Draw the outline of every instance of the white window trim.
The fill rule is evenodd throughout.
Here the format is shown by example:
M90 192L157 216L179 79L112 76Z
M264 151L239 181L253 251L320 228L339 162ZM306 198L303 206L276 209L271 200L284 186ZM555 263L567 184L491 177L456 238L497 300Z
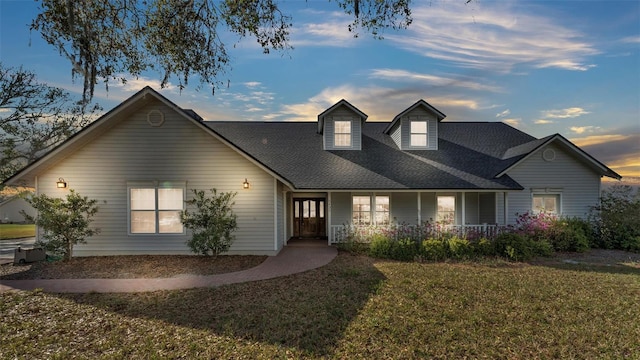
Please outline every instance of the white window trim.
M369 197L369 206L370 204L369 215L371 220L369 225L361 225L364 226L378 226L376 219L376 214L378 213L376 210L376 197L389 197L389 218L387 224L381 224L384 225L391 225L392 221L392 198L390 194L382 193L384 194L375 193L371 194L351 193L351 214L350 216L351 220L351 224L355 226L362 226L358 224L356 225L353 221L354 210L353 203L353 198L357 196L358 197Z
M353 134L354 128L353 119L338 118L334 118L333 125L333 146L336 148L341 148L348 149L353 148ZM336 145L336 135L345 135L349 134L349 145ZM336 123L341 122L349 123L349 133L338 133Z
M557 205L556 203L557 210L555 215L561 216L563 213L563 199L562 192L558 191L548 192L536 191L531 192L530 205L530 210L532 214L537 214L540 212L535 211L533 201L535 196L539 196L548 197L555 196L557 199Z
M186 182L165 181L161 182L155 181L132 181L127 183L127 232L128 236L169 236L186 235L186 229L183 225L183 231L180 233L163 233L159 232L158 215L158 189L182 189L183 193L183 201L186 201ZM133 233L131 230L131 189L136 189L141 188L155 189L156 203L155 215L156 229L155 233ZM185 208L185 204L183 204L183 211Z
M435 216L434 218L437 223L438 221L438 213L439 215L438 206L438 198L441 197L452 197L454 198L453 217L453 222L447 225L457 225L458 223L458 197L456 193L437 193L435 197Z
M421 117L415 118L409 118L409 147L416 149L424 149L429 148L429 120L425 118ZM417 133L412 131L412 124L415 122L425 122L425 133ZM418 135L425 135L425 145L414 145L412 140L413 134Z

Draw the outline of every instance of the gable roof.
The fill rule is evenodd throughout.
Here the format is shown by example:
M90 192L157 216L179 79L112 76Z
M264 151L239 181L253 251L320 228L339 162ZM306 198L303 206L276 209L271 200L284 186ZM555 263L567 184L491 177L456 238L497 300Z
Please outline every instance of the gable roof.
M456 135L465 131L461 123L443 123L445 137L440 139L441 151L401 151L389 136L382 132L388 123L373 122L362 128L362 151L334 150L323 150L322 135L313 132L315 124L307 122L258 123L254 122L204 122L215 132L290 182L295 190L397 190L420 189L485 189L502 190L523 189L520 185L507 176L495 178L496 173L505 167L505 160L470 148L456 142ZM501 123L484 123L488 127L502 127ZM504 132L496 130L496 134Z
M323 131L323 127L325 116L327 115L336 109L341 106L345 106L350 110L356 113L362 120L363 123L369 116L354 106L344 99L342 99L335 104L318 115L318 126L317 133L321 135Z
M203 124L200 116L192 110L186 110L181 108L153 89L146 85L145 87L103 115L98 119L76 133L44 155L26 166L4 181L5 184L12 185L17 185L20 179L31 178L41 169L60 157L64 158L65 155L78 149L85 145L93 139L103 133L117 124L118 120L123 118L141 108L149 102L155 99L167 106L187 120L195 124L208 133L232 148L249 160L260 167L267 172L279 179L289 186L286 180L280 178L269 169L264 167L240 149L236 148Z
M500 176L505 174L514 167L521 163L531 156L539 149L552 143L558 144L564 149L571 153L584 163L602 176L607 176L618 180L622 178L621 176L593 157L561 135L559 134L554 134L541 139L540 139L508 149L502 158L506 158L512 156L517 156L518 160L506 168L497 175Z
M422 99L421 99L406 109L401 112L400 114L396 115L389 125L385 128L384 133L388 134L391 130L400 120L404 116L418 107L421 107L432 113L436 116L438 122L442 120L446 117L446 115Z
M362 128L362 151L323 150L323 135L313 130L317 125L312 122L204 122L194 111L182 109L148 86L141 90L46 154L6 180L6 184L17 184L19 179L32 178L43 168L81 147L154 99L163 103L279 180L292 189L307 190L522 190L522 186L508 176L508 171L542 147L553 142L568 150L601 175L619 179L620 176L558 134L541 139L537 139L506 124L494 122L439 122L438 150L415 150L401 151L386 132L391 124L380 122L369 123ZM356 113L364 121L368 117L344 99L317 116L319 121L339 106L345 106ZM394 118L396 123L400 117L418 106L430 106L422 99ZM445 116L438 112L437 116Z

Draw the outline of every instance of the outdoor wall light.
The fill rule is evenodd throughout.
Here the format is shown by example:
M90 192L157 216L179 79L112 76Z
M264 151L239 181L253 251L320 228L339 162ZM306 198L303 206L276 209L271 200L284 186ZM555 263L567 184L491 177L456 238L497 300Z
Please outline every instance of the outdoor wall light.
M243 189L249 189L250 185L250 184L246 178L245 179L243 183Z
M59 178L57 182L56 181L57 188L61 188L62 189L67 188L67 183L63 178Z

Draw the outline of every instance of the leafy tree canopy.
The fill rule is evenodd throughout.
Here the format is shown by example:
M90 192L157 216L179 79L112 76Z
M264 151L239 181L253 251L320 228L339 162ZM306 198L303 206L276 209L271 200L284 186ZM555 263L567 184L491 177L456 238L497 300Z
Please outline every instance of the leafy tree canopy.
M97 105L89 106L82 102L74 101L69 93L60 88L52 87L37 81L35 74L21 68L9 68L0 63L0 182L14 173L19 169L59 143L90 122L96 112L102 109Z
M282 12L276 0L40 0L40 12L32 22L31 29L40 32L43 38L71 62L73 74L82 78L84 83L83 99L90 100L99 78L107 85L110 80L126 82L126 74L137 78L145 71L157 71L163 74L161 86L166 85L172 76L177 76L181 90L185 87L193 74L200 78L200 85L211 84L213 90L221 84L220 76L225 73L230 61L226 46L220 38L221 31L229 31L242 37L253 37L265 53L275 50L280 51L291 49L289 42L292 17ZM334 0L338 7L354 19L347 29L357 37L359 29L363 29L379 39L384 29L405 29L411 22L410 0Z

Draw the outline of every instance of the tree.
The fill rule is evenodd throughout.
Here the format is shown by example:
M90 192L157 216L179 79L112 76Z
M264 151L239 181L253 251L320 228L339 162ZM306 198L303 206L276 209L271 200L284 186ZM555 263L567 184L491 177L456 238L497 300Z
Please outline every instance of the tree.
M163 74L162 83L163 88L172 76L177 76L181 90L187 85L190 77L197 74L201 84L211 84L213 90L222 83L220 77L226 70L230 60L220 35L225 29L241 37L254 37L265 54L272 50L283 51L291 49L289 40L292 17L281 12L276 0L40 0L42 10L31 23L31 29L40 32L43 38L71 62L72 74L82 77L84 86L83 99L91 99L99 78L107 85L110 80L126 82L126 73L136 78L146 71L159 71ZM348 30L358 37L358 29L362 28L379 38L385 29L405 29L411 22L410 0L335 0L336 4L347 14L354 17L354 21L348 26Z
M45 194L27 197L26 200L38 213L37 217L33 217L21 211L26 220L35 223L43 232L44 241L40 240L36 243L46 250L56 255L62 255L64 261L69 261L73 255L73 245L86 242L85 238L98 234L100 229L90 227L93 216L98 212L97 200L82 196L71 189L65 199L49 197Z
M237 193L233 192L222 192L218 194L216 189L210 189L211 194L208 198L203 190L192 189L194 198L185 202L189 205L195 206L195 210L190 212L188 209L181 212L180 216L181 220L185 227L193 231L192 238L186 242L193 252L205 255L212 255L216 256L224 252L228 251L235 238L232 233L237 229L237 218L232 209L234 203L232 201Z
M0 62L0 182L56 145L90 122L95 113L101 108L97 105L90 107L74 101L68 93L62 89L54 87L38 82L34 73L18 68L5 67Z
M591 217L595 225L598 239L596 244L602 248L615 249L619 249L640 252L640 190L636 189L635 192L632 187L627 185L615 184L609 189L603 191L601 196L599 205L592 207Z

